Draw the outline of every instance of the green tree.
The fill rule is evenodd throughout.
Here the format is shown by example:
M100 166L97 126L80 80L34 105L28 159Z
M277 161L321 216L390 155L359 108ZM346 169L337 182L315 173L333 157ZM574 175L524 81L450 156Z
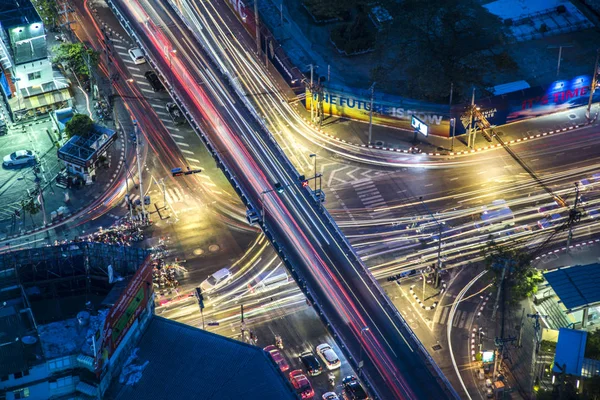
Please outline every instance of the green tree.
M588 332L585 353L585 357L590 358L596 360L600 360L600 330L596 330L592 332Z
M543 277L541 273L531 266L531 257L526 251L519 249L510 249L497 246L494 242L490 242L485 252L485 260L486 266L494 275L496 285L500 284L502 278L503 270L507 268L504 274L504 289L511 294L505 296L513 306L523 299L533 296L537 291L538 285L543 281Z
M40 211L41 207L33 198L29 198L21 201L21 206L24 212L28 213L32 216L36 214Z
M51 28L56 26L59 19L58 9L56 0L34 0L33 4L41 18L43 23L46 27Z
M81 43L62 43L53 49L55 56L53 60L54 62L61 63L74 71L77 76L86 78L90 76L90 67L93 71L98 65L99 61L99 53L92 49L88 49Z
M359 2L359 0L331 1L332 0L303 0L303 3L312 15L319 21L342 18L347 18L352 10Z
M65 128L65 133L69 139L70 138L75 135L77 135L85 138L89 137L93 130L93 122L91 118L85 114L75 114L71 120L66 123Z

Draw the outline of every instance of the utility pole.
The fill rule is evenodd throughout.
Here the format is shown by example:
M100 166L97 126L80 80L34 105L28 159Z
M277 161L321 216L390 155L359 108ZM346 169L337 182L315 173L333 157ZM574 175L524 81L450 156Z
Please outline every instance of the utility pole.
M139 182L139 189L141 202L142 212L142 221L146 222L145 200L144 195L142 174L141 155L140 146L141 148L141 139L138 133L138 125L136 120L134 120L134 131L136 150L137 165Z
M376 82L373 82L370 88L370 105L369 122L369 126L368 143L366 144L370 145L372 141L372 118L373 114L374 96L374 90Z
M35 177L34 182L36 186L36 190L38 193L38 199L40 203L42 213L43 217L43 223L45 227L47 224L47 219L45 207L45 201L43 195L43 190L41 187L40 183L41 179L39 178L37 174L36 168L33 169L34 177Z
M575 47L571 44L566 44L564 45L552 46L548 46L547 49L554 49L558 48L559 49L557 65L557 69L556 74L558 78L559 75L562 58L562 52L564 48L568 48Z
M434 286L436 289L439 285L439 272L442 268L441 251L442 246L443 224L438 221L433 214L429 208L424 202L422 197L419 197L419 200L438 227L438 242L437 261L437 265L434 269Z
M202 329L205 330L205 323L203 314L203 310L205 307L204 303L204 299L201 288L199 287L198 287L194 290L196 290L196 295L198 302L201 314L202 320Z
M568 223L569 231L567 241L566 252L569 253L570 251L570 246L573 234L573 225L579 221L581 217L581 212L577 210L577 208L579 201L579 185L577 181L575 184L575 189L576 191L574 203L572 207L569 211L569 218Z
M451 152L453 152L454 142L455 126L456 122L455 118L451 118L450 122L451 124L452 130L451 135ZM451 112L453 97L453 83L451 83L450 93L449 106L449 113L451 116Z
M475 141L476 129L474 122L475 100L475 89L473 86L472 97L471 105L470 120L469 126L468 141L468 147L473 150Z
M260 36L259 23L258 4L258 0L254 0L254 4L255 24L255 36L257 48L257 53L259 57L260 55L261 49Z
M310 93L311 99L310 97L311 109L311 123L314 122L314 100L313 89L314 91L313 77L314 67L312 63L310 65Z
M242 342L245 342L245 331L244 312L244 305L242 304L240 305L241 311L241 330Z
M593 98L596 88L598 84L598 80L600 73L598 66L599 62L600 53L600 49L597 50L597 55L594 68L590 90L590 94L589 98L588 105L586 112L586 117L588 121L592 121L591 114L591 109ZM596 119L597 113L594 119Z
M522 315L520 324L518 342L517 340L517 345L520 349L522 346L522 338L524 323L525 312L525 308L523 308L522 311Z
M265 39L265 65L268 69L268 41L266 36Z

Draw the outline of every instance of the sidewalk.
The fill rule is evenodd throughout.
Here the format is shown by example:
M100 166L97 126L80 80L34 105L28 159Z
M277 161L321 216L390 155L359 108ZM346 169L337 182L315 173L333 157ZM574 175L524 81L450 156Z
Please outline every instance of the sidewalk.
M118 140L107 150L107 161L105 165L97 167L96 180L92 185L75 188L63 188L56 186L55 181L57 170L48 175L42 185L43 196L46 214L46 227L56 225L56 229L48 231L48 239L57 240L67 239L70 233L68 225L60 224L70 217L77 214L102 196L117 179L123 179L121 172L128 148L125 136L119 135ZM30 215L21 210L19 218L13 213L12 218L0 220L0 240L13 240L24 234L29 234L44 228L44 216L41 210L34 215ZM65 71L66 76L70 79L73 98L73 107L77 112L89 115L94 121L98 123L98 116L94 106L94 100L92 94L84 91L69 71ZM132 124L122 100L115 97L113 111L119 115L119 124L124 130L132 129ZM111 82L99 75L94 71L94 81L98 86L100 97L105 98L111 93ZM113 119L99 123L111 129L115 129L115 122ZM48 46L50 53L53 46L59 44L53 37L48 37ZM60 209L62 215L52 220L51 213ZM74 22L72 26L74 31L78 31L80 27ZM53 140L57 140L56 133L51 133ZM85 37L85 33L81 31L79 37ZM62 138L60 145L65 143L66 139ZM25 191L23 198L28 198ZM108 202L113 199L109 197Z

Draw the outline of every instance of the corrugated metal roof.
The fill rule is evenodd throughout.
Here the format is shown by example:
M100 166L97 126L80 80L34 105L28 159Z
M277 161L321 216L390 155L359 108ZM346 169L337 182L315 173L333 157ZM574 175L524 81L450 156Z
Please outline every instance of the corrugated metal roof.
M581 376L587 337L587 332L583 331L564 328L559 329L559 335L556 350L553 370L557 373L561 373L563 368L566 369L565 373L570 375Z
M137 354L141 364L148 361L139 381L132 386L122 385L112 387L109 391L114 393L117 400L128 400L141 399L145 400L182 399L222 400L297 399L293 389L262 349L205 331L156 316L154 316L138 345L139 350Z
M573 266L561 268L544 273L544 276L561 301L568 310L573 310L585 306L590 306L600 302L600 290L597 289L600 282L600 262L594 264Z

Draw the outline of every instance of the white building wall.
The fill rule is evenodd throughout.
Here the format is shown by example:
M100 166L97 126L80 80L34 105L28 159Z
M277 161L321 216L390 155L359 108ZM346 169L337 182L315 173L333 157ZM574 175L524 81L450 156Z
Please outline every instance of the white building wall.
M38 86L53 81L53 76L52 65L49 59L44 59L18 65L14 67L15 76L20 79L17 83L19 89L29 88L27 87Z

